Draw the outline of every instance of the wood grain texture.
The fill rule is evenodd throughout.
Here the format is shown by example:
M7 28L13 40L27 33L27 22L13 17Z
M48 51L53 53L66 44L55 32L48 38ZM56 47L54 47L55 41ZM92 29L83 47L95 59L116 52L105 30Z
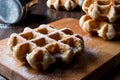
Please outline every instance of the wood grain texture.
M51 25L58 29L65 27L72 29L74 33L78 33L79 34L83 37L85 44L85 49L84 53L80 54L74 58L70 64L68 65L64 65L57 63L49 67L47 71L36 71L29 66L28 64L24 65L22 65L12 56L12 52L8 49L7 42L8 39L1 40L0 43L0 73L7 77L8 79L13 80L97 80L99 79L107 72L118 65L120 62L120 45L119 47L120 42L119 40L111 41L105 41L98 37L94 37L87 34L82 31L80 27L77 19L67 18L57 21L51 23Z

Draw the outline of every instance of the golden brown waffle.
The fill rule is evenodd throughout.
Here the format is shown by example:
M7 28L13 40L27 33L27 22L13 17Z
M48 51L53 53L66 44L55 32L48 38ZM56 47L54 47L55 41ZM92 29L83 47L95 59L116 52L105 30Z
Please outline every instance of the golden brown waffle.
M85 11L88 15L89 13L89 16L95 19L102 20L103 22L103 20L108 22L108 21L112 23L114 22L120 18L120 0L85 0L83 3L82 7L83 11Z
M48 66L58 60L65 63L69 63L72 59L77 53L81 53L81 50L82 52L84 46L83 39L78 35L73 33L70 29L66 28L65 28L58 30L53 28L48 25L41 25L41 26L35 29L31 29L27 27L27 28L24 29L23 33L17 34L12 34L9 39L8 44L9 45L11 50L12 50L14 55L15 55L18 60L23 61L27 61L30 65L32 67L35 69L47 69Z
M86 14L87 15L85 15L81 17L79 22L80 24L80 25L84 31L89 33L92 34L97 33L98 35L99 36L103 38L104 39L112 39L117 36L120 35L120 25L118 24L111 24L103 21L99 21L91 18L90 16Z
M47 2L47 6L50 8L55 8L57 10L68 10L66 11L73 10L75 8L76 8L77 5L74 0L48 0Z

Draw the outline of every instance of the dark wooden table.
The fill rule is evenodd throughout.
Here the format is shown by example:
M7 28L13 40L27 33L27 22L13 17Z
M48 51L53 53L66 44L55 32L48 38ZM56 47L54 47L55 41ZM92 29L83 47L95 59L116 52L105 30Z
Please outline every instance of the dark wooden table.
M38 27L41 24L46 24L56 20L60 20L58 19L69 17L79 19L84 13L78 6L75 10L67 12L68 11L57 11L53 9L49 9L46 5L46 1L48 0L39 0L39 3L31 8L29 11L28 15L26 16L25 20L18 24L11 25L2 23L1 21L0 24L0 40L4 39L10 36L10 34L16 32L14 33L18 33L22 31L24 27L28 27L28 26L32 28ZM102 80L120 80L120 65L118 66L104 75L101 79ZM0 80L6 80L6 78L5 78L1 76L0 75ZM111 65L112 67L112 64Z

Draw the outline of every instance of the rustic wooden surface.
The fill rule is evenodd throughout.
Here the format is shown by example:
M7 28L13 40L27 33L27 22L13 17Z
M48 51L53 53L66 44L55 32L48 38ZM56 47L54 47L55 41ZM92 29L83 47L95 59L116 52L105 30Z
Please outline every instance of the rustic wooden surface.
M80 8L78 8L73 11L68 12L64 11L57 11L53 9L48 9L46 6L46 0L39 0L39 4L35 6L30 9L30 14L28 14L28 15L24 21L18 24L12 25L0 23L0 40L4 39L10 36L10 34L14 32L18 33L22 31L24 27L28 26L32 28L34 28L41 24L44 24L49 23L56 20L63 18L68 17L79 19L84 13ZM118 66L112 70L110 71L106 74L105 74L101 80L120 80L120 65ZM4 80L6 78L1 78L0 76L0 80ZM113 66L113 64L110 65Z
M120 45L119 47L120 42L119 40L117 41L105 41L98 37L94 37L90 36L87 34L85 34L79 26L79 23L77 19L69 18L64 18L66 19L59 20L52 23L53 26L59 29L60 28L67 27L72 29L74 33L80 34L83 38L85 42L85 50L83 54L81 54L75 58L71 64L67 66L62 66L56 67L58 66L57 64L48 69L48 71L47 72L37 71L33 70L32 68L27 65L20 65L18 61L12 56L12 52L8 49L7 43L7 39L4 39L0 41L0 68L0 73L5 76L11 80L17 79L22 80L27 80L25 79L33 80L37 80L41 79L46 80L50 79L50 80L54 79L59 80L72 80L76 79L76 80L80 79L85 80L96 80L100 79L100 77L113 68L117 66L120 62ZM4 56L3 54L4 52ZM112 67L111 65L112 63Z
M72 62L68 65L61 65L60 63L58 64L51 65L51 67L49 67L47 71L37 71L33 69L28 65L27 64L23 65L19 64L21 63L13 57L12 53L8 48L7 43L7 39L4 39L0 41L0 73L8 78L8 79L13 80L53 80L51 79L60 80L97 80L101 78L105 73L119 65L120 61L120 45L119 47L120 42L119 40L117 41L106 41L98 37L89 36L89 35L82 31L82 29L80 28L78 19L69 18L65 18L51 23L49 24L58 29L66 27L71 29L75 33L79 34L83 37L85 45L85 48L83 53L75 57ZM3 54L4 52L4 56ZM111 65L112 63L112 67Z

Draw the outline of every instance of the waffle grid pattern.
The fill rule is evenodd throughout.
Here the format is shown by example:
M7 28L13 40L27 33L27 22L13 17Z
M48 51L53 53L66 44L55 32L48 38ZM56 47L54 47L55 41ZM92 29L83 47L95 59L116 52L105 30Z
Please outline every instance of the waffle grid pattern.
M102 38L107 40L112 39L115 37L118 37L116 36L120 35L119 30L120 30L119 26L120 27L118 24L111 24L107 22L101 21L96 21L98 20L93 19L88 15L83 15L80 19L79 24L80 22L80 25L84 31L90 33L90 34L94 34L97 33L98 35L98 36L102 37Z
M35 69L41 69L39 68L46 69L47 69L49 65L53 63L58 60L59 60L65 63L69 63L75 55L83 50L83 42L82 38L78 35L73 33L70 29L66 28L65 28L58 30L53 28L48 25L41 25L39 28L33 29L28 28L28 27L24 29L23 33L17 34L15 33L11 35L9 40L8 43L8 44L13 52L17 59L21 61L27 61L30 65L32 67Z
M49 8L53 8L57 10L63 9L68 10L66 11L72 10L77 6L75 2L73 1L75 0L49 0L47 1L47 5Z
M57 10L67 10L67 11L75 9L77 5L80 6L81 6L84 0L47 0L47 3L46 3L49 8L53 8Z
M119 13L120 9L120 1L118 0L85 0L83 3L82 10L83 8L83 12L84 10L87 14L91 15L89 16L95 19L107 21L111 23L116 22L120 17L120 11Z

